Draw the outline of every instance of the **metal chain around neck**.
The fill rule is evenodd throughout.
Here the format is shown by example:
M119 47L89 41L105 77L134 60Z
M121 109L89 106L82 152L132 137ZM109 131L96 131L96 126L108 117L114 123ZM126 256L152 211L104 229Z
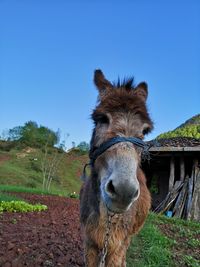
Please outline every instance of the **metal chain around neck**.
M104 244L103 248L100 252L99 255L100 259L99 262L98 267L105 267L105 261L108 251L108 246L110 235L110 231L112 222L112 218L113 218L115 214L110 212L107 209L106 224L106 230Z

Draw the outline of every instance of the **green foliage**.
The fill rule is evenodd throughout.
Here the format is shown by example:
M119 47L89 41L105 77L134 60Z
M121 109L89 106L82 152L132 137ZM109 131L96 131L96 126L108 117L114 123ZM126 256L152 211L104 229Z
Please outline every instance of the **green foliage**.
M158 194L159 190L158 189L158 178L155 174L152 178L151 183L150 189L149 189L151 193Z
M9 151L17 146L17 142L15 141L10 141L0 140L0 150L5 151Z
M173 242L161 233L158 228L154 224L154 216L150 215L147 220L143 228L140 233L133 238L132 242L127 254L127 267L133 267L131 266L140 267L167 267L172 266L172 262L171 258L170 249L173 243Z
M9 202L5 201L1 201L0 204L0 212L27 212L42 211L47 209L47 206L45 205L37 204L33 205L28 203L24 201L11 201Z
M200 125L200 114L198 114L194 116L186 121L177 128L182 128L189 125Z
M0 201L6 201L7 202L15 200L20 200L20 198L15 196L4 193L0 191Z
M46 191L41 190L43 189L33 188L29 188L24 186L10 185L0 185L0 193L3 192L12 192L27 193L40 194L51 195L58 194L57 190L50 193Z
M194 258L193 257L189 255L185 255L184 258L185 264L189 267L199 267L200 265L199 261Z
M8 135L8 141L16 141L19 143L24 144L31 147L41 147L47 145L52 147L59 142L59 132L55 132L48 128L43 126L38 126L36 122L30 121L29 121L24 124L24 126L18 126L13 128L9 130Z
M79 148L81 151L88 152L90 147L88 143L84 141L80 142L80 144L76 147Z
M199 266L199 252L199 243L198 236L200 233L200 223L193 221L188 221L180 219L174 218L176 217L171 218L161 215L157 215L153 213L150 213L146 221L144 226L138 235L134 236L133 238L127 254L127 267L167 267L184 266L195 267ZM165 224L168 230L164 233L159 230L165 228ZM191 249L187 249L192 247L193 252L191 255Z
M159 135L157 138L157 139L166 138L183 137L188 137L193 138L200 139L200 125L188 125L181 128L178 128L172 131L167 132Z
M75 192L71 193L69 193L68 197L78 199L79 198L79 194L78 194Z

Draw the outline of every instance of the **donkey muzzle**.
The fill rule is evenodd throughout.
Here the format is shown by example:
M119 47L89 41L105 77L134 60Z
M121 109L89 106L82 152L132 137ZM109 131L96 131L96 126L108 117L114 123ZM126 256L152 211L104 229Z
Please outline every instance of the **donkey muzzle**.
M104 191L103 195L104 201L108 209L114 212L121 213L129 209L132 204L138 199L140 192L139 184L136 178L132 182L128 181L123 181L123 178L120 182L114 179L110 178L105 184L104 189Z

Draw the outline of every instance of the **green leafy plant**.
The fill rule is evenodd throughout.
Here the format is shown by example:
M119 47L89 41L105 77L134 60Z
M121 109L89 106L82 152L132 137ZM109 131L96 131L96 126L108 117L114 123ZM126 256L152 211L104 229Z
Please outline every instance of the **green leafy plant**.
M79 194L78 194L75 192L71 193L69 195L70 198L74 198L78 199L79 198Z
M37 204L33 205L28 203L24 201L11 201L9 202L5 201L1 201L0 204L0 212L28 212L43 211L47 209L47 206L45 205Z
M192 256L186 255L185 257L184 255L185 264L186 262L187 266L192 267L199 267L199 262L194 258Z
M158 178L155 174L152 178L151 182L150 191L152 193L158 194L159 193L158 186Z

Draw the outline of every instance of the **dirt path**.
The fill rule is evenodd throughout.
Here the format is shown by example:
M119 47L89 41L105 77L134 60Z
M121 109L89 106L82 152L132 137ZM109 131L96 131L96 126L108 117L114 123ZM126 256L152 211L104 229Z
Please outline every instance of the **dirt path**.
M4 213L0 215L0 266L5 267L21 267L25 266L34 267L40 266L49 267L53 267L62 266L69 267L84 266L83 261L83 249L80 235L79 214L79 204L78 200L55 196L47 196L24 194L20 194L20 196L32 203L40 203L48 206L48 210L40 213Z

